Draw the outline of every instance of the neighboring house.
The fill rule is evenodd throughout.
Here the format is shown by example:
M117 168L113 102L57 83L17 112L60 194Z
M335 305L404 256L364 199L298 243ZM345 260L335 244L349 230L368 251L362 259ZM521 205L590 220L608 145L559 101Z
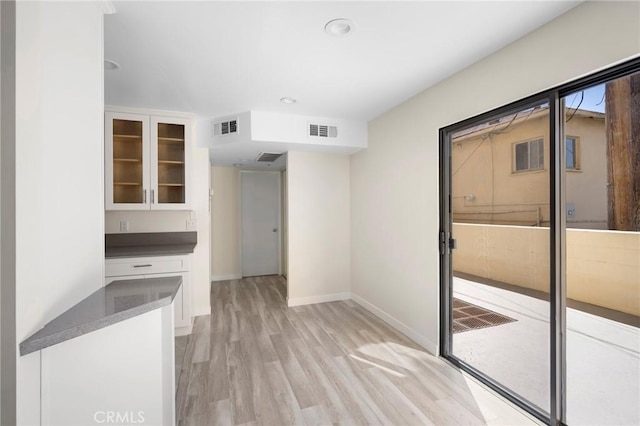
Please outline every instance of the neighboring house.
M459 132L453 140L452 160L453 212L455 221L462 223L480 223L531 226L548 226L550 217L549 206L549 152L548 107L538 107ZM597 112L567 109L565 129L566 139L567 195L567 222L569 227L588 229L607 229L607 182L605 114Z

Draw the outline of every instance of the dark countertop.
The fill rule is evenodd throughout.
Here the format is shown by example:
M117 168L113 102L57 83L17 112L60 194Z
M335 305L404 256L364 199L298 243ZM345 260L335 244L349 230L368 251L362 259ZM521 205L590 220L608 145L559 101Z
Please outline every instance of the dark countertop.
M193 252L197 243L197 232L167 232L163 233L143 233L105 234L105 257L110 258L172 255L189 254Z
M115 281L95 292L47 324L41 329L20 344L20 354L25 355L108 326L137 316L142 314L171 304L183 282L180 276L170 277Z

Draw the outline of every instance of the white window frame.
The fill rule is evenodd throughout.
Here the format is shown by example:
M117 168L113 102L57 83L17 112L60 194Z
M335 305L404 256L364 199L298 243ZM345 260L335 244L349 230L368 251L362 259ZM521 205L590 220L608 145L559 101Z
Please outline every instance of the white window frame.
M544 153L545 149L544 144L544 137L539 137L517 142L512 144L512 173L516 174L530 172L545 170L544 169L545 162L544 157ZM536 167L531 167L531 149L532 143L538 143L542 144L542 162ZM517 169L517 146L527 144L527 169Z
M581 171L580 153L581 155L580 146L580 138L576 136L566 135L565 138L565 157L568 161L567 144L567 140L572 139L574 142L574 150L573 154L574 160L574 166L570 167L565 162L566 170L571 171Z

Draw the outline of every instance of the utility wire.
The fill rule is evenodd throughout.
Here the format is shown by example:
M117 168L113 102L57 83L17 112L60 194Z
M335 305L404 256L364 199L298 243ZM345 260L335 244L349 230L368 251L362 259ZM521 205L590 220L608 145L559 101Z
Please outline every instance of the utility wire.
M459 170L472 158L476 151L477 151L487 138L483 138L480 142L472 152L463 162L452 174L452 177L456 175Z
M521 112L515 113L513 117L506 126L498 131L491 131L488 133L481 136L482 140L470 154L462 163L452 174L452 177L456 175L459 170L469 161L484 142L487 139L491 138L493 135L510 133L525 123L536 109L532 108L528 113L524 120L507 132L507 130L519 116ZM492 129L497 127L501 124L497 123Z
M584 91L581 91L581 97L580 101L578 105L574 110L571 116L567 119L565 123L568 123L574 117L581 105L584 99Z

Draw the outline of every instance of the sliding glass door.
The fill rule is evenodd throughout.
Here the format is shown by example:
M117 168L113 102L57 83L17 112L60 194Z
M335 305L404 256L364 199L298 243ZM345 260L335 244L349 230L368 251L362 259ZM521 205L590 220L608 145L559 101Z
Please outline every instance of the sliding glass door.
M640 124L640 72L580 89L564 97L564 129L566 224L564 232L566 244L566 344L567 420L568 424L595 425L640 425Z
M444 357L539 418L550 423L640 425L640 181L640 72L640 61L635 61L445 128L441 130L441 350Z

